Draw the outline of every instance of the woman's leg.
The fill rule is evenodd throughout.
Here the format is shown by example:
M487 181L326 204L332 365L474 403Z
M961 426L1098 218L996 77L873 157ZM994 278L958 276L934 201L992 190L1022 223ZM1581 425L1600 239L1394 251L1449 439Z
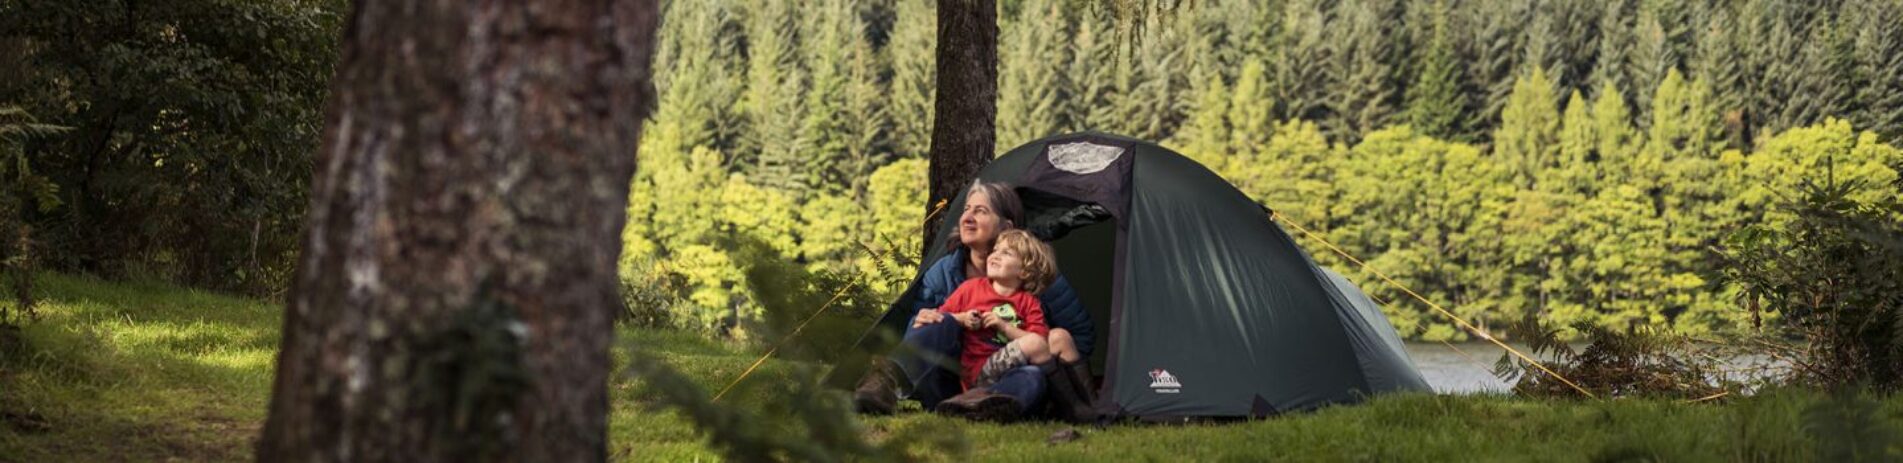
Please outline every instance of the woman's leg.
M908 329L900 346L891 357L909 383L910 391L904 391L910 398L918 401L929 411L941 401L958 394L963 390L960 384L961 370L957 363L962 349L963 327L949 320Z

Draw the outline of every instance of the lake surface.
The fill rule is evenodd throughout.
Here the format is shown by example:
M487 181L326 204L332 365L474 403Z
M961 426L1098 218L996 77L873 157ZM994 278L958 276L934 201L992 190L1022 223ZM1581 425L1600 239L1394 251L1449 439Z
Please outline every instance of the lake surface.
M1491 374L1492 365L1505 351L1493 344L1475 343L1464 343L1451 345L1436 343L1406 343L1409 355L1426 380L1438 393L1506 393L1510 391L1510 385ZM1514 347L1525 352L1523 345Z
M1439 343L1407 343L1406 348L1409 355L1428 383L1436 392L1460 394L1483 393L1510 393L1511 385L1491 374L1491 368L1505 351L1497 345L1486 343L1460 343L1451 345ZM1729 380L1742 380L1765 373L1764 367L1781 368L1787 364L1761 355L1745 355L1728 358L1718 366ZM1523 353L1530 352L1525 345L1509 344ZM1587 346L1582 343L1573 345L1575 350L1582 350Z

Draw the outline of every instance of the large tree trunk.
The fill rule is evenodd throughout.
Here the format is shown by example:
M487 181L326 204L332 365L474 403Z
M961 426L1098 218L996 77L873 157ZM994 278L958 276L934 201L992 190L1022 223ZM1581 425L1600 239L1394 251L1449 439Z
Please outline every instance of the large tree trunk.
M993 156L997 89L997 41L998 33L995 2L991 0L938 0L935 116L930 149L928 215L940 201L952 199L975 179L978 172ZM945 210L932 217L925 226L925 256L938 244L933 236L942 220L958 212Z
M659 14L655 0L552 0L528 2L425 0L387 2L358 0L348 21L321 148L315 159L312 205L287 309L270 413L258 449L260 461L598 461L604 459L611 328L617 305L615 264L640 125L654 103L649 66Z

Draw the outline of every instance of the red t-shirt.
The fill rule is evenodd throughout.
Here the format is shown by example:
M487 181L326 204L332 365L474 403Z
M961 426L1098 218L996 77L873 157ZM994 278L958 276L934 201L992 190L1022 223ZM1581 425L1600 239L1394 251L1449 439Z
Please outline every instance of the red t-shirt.
M1014 312L1018 321L1016 326L1023 330L1048 337L1048 330L1039 300L1030 292L1020 290L1009 296L999 296L988 279L979 277L969 279L960 285L937 310L947 315L965 312L990 311L999 312ZM964 369L963 382L969 387L970 382L975 379L988 358L1003 347L1002 334L990 328L982 328L974 330L966 330L963 335L963 349L960 362ZM956 323L955 319L941 322Z

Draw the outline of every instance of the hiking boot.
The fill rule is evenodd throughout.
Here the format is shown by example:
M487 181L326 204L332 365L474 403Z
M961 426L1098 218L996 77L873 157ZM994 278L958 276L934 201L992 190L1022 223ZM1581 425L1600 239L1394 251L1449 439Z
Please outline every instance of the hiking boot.
M890 362L883 359L875 359L872 366L862 379L854 392L855 409L860 413L883 415L893 413L897 406L899 395L898 369Z
M976 421L999 422L1009 422L1019 417L1021 406L1017 399L1007 395L995 393L986 388L974 388L939 403L935 411L942 414L962 417Z

